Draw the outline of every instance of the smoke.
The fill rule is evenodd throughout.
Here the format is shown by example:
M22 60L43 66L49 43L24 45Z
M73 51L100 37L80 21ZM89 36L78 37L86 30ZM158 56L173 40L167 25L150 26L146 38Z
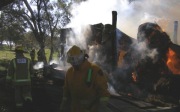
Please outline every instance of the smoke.
M117 11L118 15L117 16L117 28L119 29L128 35L134 38L136 38L137 34L137 29L140 24L146 22L155 22L159 24L163 29L165 31L172 37L173 35L174 21L178 21L180 20L179 11L178 13L180 3L179 0L135 0L129 4L128 0L88 0L88 1L73 5L71 11L73 17L70 24L68 24L68 26L73 27L81 27L82 25L93 24L101 23L106 24L111 24L112 22L112 12L113 10ZM180 39L178 39L179 43Z
M147 47L147 43L145 42L142 42L138 43L135 47L135 48L141 55L142 56L138 58L142 59L146 59L146 57L148 57L152 59L153 63L155 63L158 59L157 58L159 54L156 48L152 49L150 49Z
M172 41L174 25L174 21L179 21L180 19L179 12L178 12L180 4L179 0L134 0L130 4L129 0L88 0L79 4L74 4L71 9L70 11L73 17L71 19L71 23L65 27L69 27L74 28L75 34L76 32L76 37L74 38L70 38L71 43L72 43L86 49L86 37L88 33L89 35L91 31L89 29L84 31L85 27L90 24L96 24L100 23L105 24L112 24L112 11L117 11L117 28L121 31L130 36L136 39L137 37L137 33L139 25L146 22L153 22L157 23L160 27L170 35ZM152 59L156 59L156 58L158 54L157 50L155 49L148 50L148 49L145 43L141 43L136 46L138 50L141 54L145 54L140 58L144 58L147 56L151 58ZM106 60L105 58L98 59L99 55L98 52L99 46L90 46L89 49L89 53L91 60L99 60L100 62ZM177 41L180 42L180 39ZM119 73L117 73L118 75L119 77Z
M70 34L70 36L66 36L70 38L67 38L68 44L71 45L76 45L83 49L87 49L86 46L87 48L86 41L89 35L91 35L90 25L89 27L89 25L85 25L83 26L82 24L81 26L75 27L73 29L73 34Z
M93 46L89 46L88 55L89 53L89 59L90 61L94 61L95 63L99 63L100 64L104 63L107 58L105 58L107 57L103 55L101 50L102 50L101 46L99 45L91 45Z
M36 70L43 68L44 64L43 62L38 62L32 67Z

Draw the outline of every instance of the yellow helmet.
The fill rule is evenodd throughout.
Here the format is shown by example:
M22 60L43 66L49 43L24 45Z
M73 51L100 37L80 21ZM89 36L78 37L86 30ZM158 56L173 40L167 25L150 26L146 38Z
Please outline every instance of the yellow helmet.
M23 52L21 53L25 52L23 46L19 45L18 44L15 48L15 52Z
M74 56L79 55L83 52L82 51L78 46L75 45L71 47L67 53L69 55Z
M85 55L83 51L84 50L82 50L77 46L75 45L73 46L68 50L67 55L67 62L72 64L73 65L77 65L81 64L84 60L85 56L84 58Z

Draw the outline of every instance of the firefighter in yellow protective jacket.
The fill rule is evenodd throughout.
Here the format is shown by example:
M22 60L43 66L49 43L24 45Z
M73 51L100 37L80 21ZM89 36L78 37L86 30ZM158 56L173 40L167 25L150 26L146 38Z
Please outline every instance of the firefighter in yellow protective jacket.
M26 102L32 102L31 89L31 76L33 73L33 69L31 60L25 57L23 54L26 51L24 51L22 46L20 45L19 45L15 47L15 55L16 57L10 61L10 62L6 79L8 84L8 82L11 83L13 88L14 88L15 98L15 104L16 108L22 108L25 101Z
M71 64L73 66L68 69L68 70L66 74L64 89L63 94L63 98L60 109L60 112L66 112L68 111L64 108L68 105L70 105L71 111L69 112L110 112L109 108L107 106L108 100L110 96L110 94L108 90L107 80L105 75L104 75L102 70L96 65L92 63L91 63L87 60L88 56L77 46L74 45L67 53L67 62ZM67 104L69 98L71 102Z

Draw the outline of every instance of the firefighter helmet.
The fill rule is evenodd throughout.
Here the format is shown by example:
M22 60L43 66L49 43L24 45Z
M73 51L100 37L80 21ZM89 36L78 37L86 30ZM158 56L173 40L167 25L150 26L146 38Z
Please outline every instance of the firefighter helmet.
M15 48L15 52L22 53L24 53L25 52L23 46L19 45L18 44Z
M82 50L77 46L75 45L73 46L68 50L67 55L67 62L71 64L77 66L75 65L80 65L84 60L85 56L85 52L84 54L83 50Z

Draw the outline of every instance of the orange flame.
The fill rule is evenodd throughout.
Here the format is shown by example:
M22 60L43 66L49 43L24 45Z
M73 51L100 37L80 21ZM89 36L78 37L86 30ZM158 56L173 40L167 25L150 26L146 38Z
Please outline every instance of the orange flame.
M174 74L180 74L180 58L178 58L177 54L171 49L169 47L169 50L167 54L168 59L166 63L168 67L173 73Z
M137 82L137 75L134 71L132 74L132 80L135 82Z

